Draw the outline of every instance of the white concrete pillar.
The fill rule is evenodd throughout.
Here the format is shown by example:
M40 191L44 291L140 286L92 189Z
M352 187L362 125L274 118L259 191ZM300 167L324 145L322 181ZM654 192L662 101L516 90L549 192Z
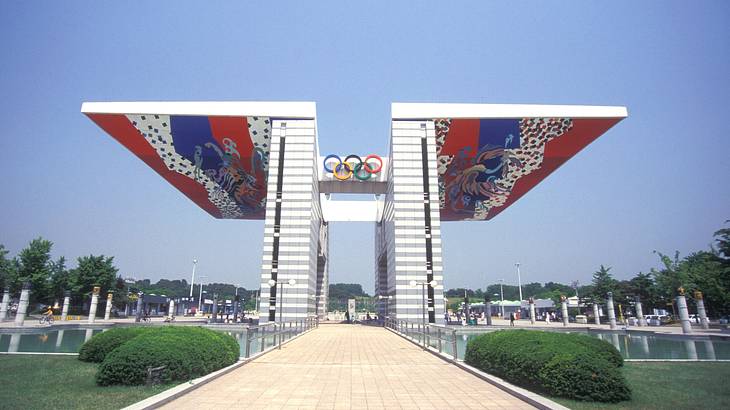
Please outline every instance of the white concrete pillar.
M563 324L564 326L568 326L569 322L569 318L567 302L565 296L561 296L561 310L563 318Z
M3 293L2 302L0 302L0 321L4 321L7 316L7 313L10 301L10 291L8 287L6 287Z
M105 313L104 320L107 321L110 319L110 314L112 306L112 301L113 295L110 291L107 296L107 299L105 309Z
M616 321L616 319L614 309L613 296L612 292L608 292L607 294L607 298L606 302L608 313L607 311L609 321L610 329L613 330L617 328Z
M91 338L93 335L93 329L86 329L85 335L84 342L88 342Z
M175 301L172 299L170 299L168 307L168 316L174 316L175 308Z
M95 321L96 312L98 304L98 300L100 289L100 287L94 287L92 292L92 296L89 315L88 319L88 323L94 323Z
M138 295L136 312L135 321L136 322L140 322L142 317L144 308L143 297L144 297L143 293L139 293Z
M62 329L58 331L57 336L56 344L55 345L58 352L58 347L59 349L62 344L62 342L64 335L64 330Z
M700 321L702 329L705 330L709 329L709 321L707 317L703 296L702 292L696 290L694 294L697 306L698 316L700 317Z
M685 296L683 290L680 290L680 294L676 298L677 305L683 333L688 334L692 333L691 323L689 317L688 309Z
M535 310L534 299L533 298L529 298L529 308L530 318L531 324L535 324L536 318L536 314Z
M485 304L485 324L488 325L492 325L491 306L491 301L486 301Z
M716 360L716 356L714 348L714 346L711 340L706 340L704 341L705 347L705 349L707 353L707 359L714 360Z
M639 296L635 296L635 307L636 313L638 320L638 326L643 327L647 326L647 322L645 317L643 313L643 309L641 301Z
M612 343L616 349L617 350L620 352L621 350L621 348L619 336L617 333L612 333L611 335L612 339Z
M65 291L64 294L63 306L62 308L61 321L65 321L67 319L70 303L70 291Z
M596 325L600 325L600 315L599 308L597 303L593 303L594 321Z
M684 341L688 356L688 359L692 360L696 360L698 359L698 355L696 347L695 342L694 340L689 339Z
M18 326L23 326L26 316L29 302L30 284L29 282L25 282L23 285L18 306L17 313L15 319L15 324Z

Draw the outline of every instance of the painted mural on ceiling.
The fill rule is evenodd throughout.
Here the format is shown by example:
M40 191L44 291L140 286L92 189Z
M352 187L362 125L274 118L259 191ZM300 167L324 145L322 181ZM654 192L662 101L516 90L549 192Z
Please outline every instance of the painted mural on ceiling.
M588 119L553 118L491 119L443 119L434 119L436 137L437 163L438 167L440 211L441 219L446 221L465 220L490 220L523 195L562 164L620 120L620 118Z
M266 195L271 134L271 119L267 117L190 116L145 114L126 115L120 114L87 114L93 121L116 139L197 204L216 218L237 219L263 219L265 215Z

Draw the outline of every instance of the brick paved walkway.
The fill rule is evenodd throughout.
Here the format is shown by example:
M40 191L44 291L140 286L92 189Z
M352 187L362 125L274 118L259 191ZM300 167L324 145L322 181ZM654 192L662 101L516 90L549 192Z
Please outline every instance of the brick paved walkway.
M422 350L413 344L382 328L356 325L334 325L326 324L284 346L281 351L273 351L187 394L162 408L170 409L270 408L275 409L368 409L373 408L402 409L497 409L527 409L533 407L486 382Z

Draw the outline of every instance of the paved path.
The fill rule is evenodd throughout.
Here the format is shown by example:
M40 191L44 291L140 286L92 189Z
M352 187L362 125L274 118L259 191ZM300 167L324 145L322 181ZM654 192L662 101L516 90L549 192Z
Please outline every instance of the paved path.
M327 324L275 350L187 394L163 407L169 409L269 408L274 409L365 409L376 408L399 409L529 409L533 407L486 382L422 350L413 344L382 328L356 325L331 325Z

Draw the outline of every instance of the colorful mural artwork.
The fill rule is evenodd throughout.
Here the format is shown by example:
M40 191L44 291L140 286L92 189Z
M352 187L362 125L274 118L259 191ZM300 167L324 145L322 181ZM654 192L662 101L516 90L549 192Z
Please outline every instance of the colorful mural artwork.
M620 120L620 118L587 119L555 118L489 119L447 119L434 119L435 126L441 220L488 220L498 214L570 158Z
M263 219L265 215L266 195L271 134L271 119L267 117L240 117L137 114L133 115L111 114L88 114L91 119L186 195L214 217L230 219Z

